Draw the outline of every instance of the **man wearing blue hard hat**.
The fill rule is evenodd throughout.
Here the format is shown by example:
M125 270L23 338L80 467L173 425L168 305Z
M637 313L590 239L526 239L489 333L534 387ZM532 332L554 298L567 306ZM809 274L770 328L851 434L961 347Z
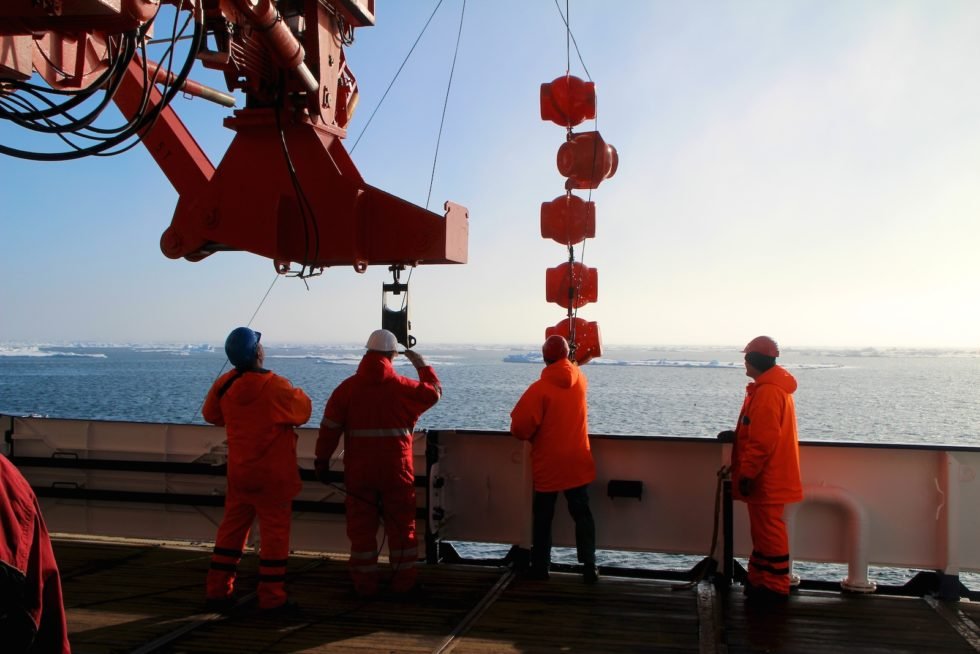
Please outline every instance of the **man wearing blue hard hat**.
M226 427L228 448L227 485L224 516L218 530L207 581L207 601L210 608L230 609L238 565L253 521L258 517L261 534L259 569L258 604L260 611L286 607L285 572L288 555L292 500L301 488L296 451L297 436L293 428L307 422L311 414L311 400L303 390L293 387L287 379L263 368L264 350L260 342L261 334L246 327L237 327L226 338L225 351L234 369L218 378L209 391L202 410L203 417L210 423Z

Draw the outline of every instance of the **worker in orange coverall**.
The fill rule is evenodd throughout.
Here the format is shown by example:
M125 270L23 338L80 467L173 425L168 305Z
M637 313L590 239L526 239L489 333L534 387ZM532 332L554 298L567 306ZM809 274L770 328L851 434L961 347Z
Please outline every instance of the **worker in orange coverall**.
M258 603L260 611L287 607L285 576L288 555L292 500L301 488L296 452L297 436L293 428L309 421L312 407L310 398L286 379L263 368L264 350L260 342L261 334L246 327L238 327L226 339L225 350L229 360L235 368L217 379L207 395L202 412L208 423L226 427L228 451L227 484L224 516L218 530L206 587L208 607L220 610L230 608L237 570L252 523L258 517L260 532Z
M797 388L797 381L788 371L775 363L779 353L778 344L769 336L760 336L751 340L743 350L747 377L751 377L735 431L720 432L719 438L723 440L734 439L731 466L734 497L746 503L749 515L752 547L745 593L751 603L778 603L787 601L791 587L789 541L783 514L785 504L799 502L803 499L795 407L793 394Z
M12 654L32 653L43 654L70 653L60 577L49 536L35 495L29 484L13 464L0 454L0 651Z
M587 379L578 366L569 360L569 344L562 336L554 335L547 338L541 349L545 365L539 380L530 385L511 412L511 434L518 439L531 441L532 446L533 512L531 566L526 578L542 580L549 578L552 538L552 524L558 493L563 491L569 512L575 523L575 536L578 561L584 565L583 579L587 583L596 583L599 575L595 557L595 524L589 505L587 487L596 477L588 434Z
M349 569L356 593L363 597L374 596L379 590L377 531L380 517L384 523L392 572L390 587L396 593L403 594L413 590L417 582L416 494L413 455L413 432L418 418L441 398L442 388L434 369L416 352L406 349L404 354L416 369L419 381L402 376L395 371L393 363L399 345L393 332L382 329L371 333L366 345L367 350L355 374L342 382L333 392L326 403L317 441L315 465L319 479L327 484L330 460L343 434L347 532L350 543Z

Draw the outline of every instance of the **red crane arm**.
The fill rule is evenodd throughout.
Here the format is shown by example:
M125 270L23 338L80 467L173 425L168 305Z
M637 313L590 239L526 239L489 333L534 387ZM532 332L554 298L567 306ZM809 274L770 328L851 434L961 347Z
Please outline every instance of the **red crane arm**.
M13 92L37 71L53 88L88 90L98 82L112 92L112 99L131 122L152 114L132 132L140 138L180 195L172 222L161 238L161 249L168 257L197 260L221 250L246 250L273 260L281 272L295 262L308 269L349 264L361 272L369 265L408 265L467 262L468 216L464 207L446 202L444 215L434 213L366 184L341 143L358 98L356 80L346 64L343 47L353 39L354 30L374 23L374 0L162 0L194 15L196 49L188 55L223 73L229 91L242 91L246 104L223 123L236 133L219 165L215 168L167 102L176 91L156 89L156 83L179 84L179 90L222 102L231 97L193 83L184 72L176 76L140 59L134 42L145 43L158 9L158 0L79 0L59 2L4 0L0 5L0 94ZM203 49L205 33L215 50ZM27 111L32 120L47 111Z

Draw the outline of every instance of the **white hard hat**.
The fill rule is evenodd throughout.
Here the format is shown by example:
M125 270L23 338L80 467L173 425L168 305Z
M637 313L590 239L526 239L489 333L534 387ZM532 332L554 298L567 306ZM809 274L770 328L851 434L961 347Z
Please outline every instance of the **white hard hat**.
M366 344L366 349L383 352L390 352L397 351L398 344L396 336L391 332L385 329L378 329L371 333Z

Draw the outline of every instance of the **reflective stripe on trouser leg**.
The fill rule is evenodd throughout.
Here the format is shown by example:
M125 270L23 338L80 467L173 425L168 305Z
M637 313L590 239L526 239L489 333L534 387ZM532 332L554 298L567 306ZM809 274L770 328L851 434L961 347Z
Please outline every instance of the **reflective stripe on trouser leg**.
M267 504L260 504L256 506L259 521L260 541L259 580L257 592L258 598L259 609L270 609L283 605L286 601L285 578L288 555L291 518L291 501L284 501Z
M371 500L376 497L376 492L367 488L353 488L348 485L348 493L345 501L347 517L347 534L351 544L349 563L349 571L357 593L361 595L373 595L378 591L377 543L376 538L379 517L377 507Z
M779 593L786 594L790 592L789 546L787 529L783 518L784 504L763 504L747 503L753 549L749 562L748 581L754 586L762 586Z
M232 597L238 566L248 534L255 516L254 506L244 503L231 496L227 496L225 502L225 511L216 536L216 540L206 583L206 598L211 599L224 599Z
M405 592L413 588L417 581L418 571L416 564L418 557L416 530L416 496L413 482L404 483L397 488L384 493L382 499L386 532L389 543L389 560L392 568L391 589L396 592Z

